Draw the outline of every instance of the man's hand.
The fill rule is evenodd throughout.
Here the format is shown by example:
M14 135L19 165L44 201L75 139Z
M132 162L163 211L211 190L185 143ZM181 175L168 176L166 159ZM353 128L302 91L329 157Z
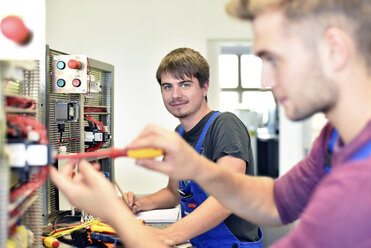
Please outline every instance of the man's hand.
M131 210L134 214L141 211L142 209L141 203L140 201L133 192L128 192L126 193L128 201L128 205Z
M72 178L72 173L76 163L68 163L58 172L56 168L50 165L50 175L56 186L60 189L70 202L73 205L84 210L93 215L107 221L114 218L113 210L119 209L122 211L129 210L120 200L117 196L113 186L104 176L104 175L95 169L100 165L92 165L86 161L81 161L79 167L79 172Z
M164 151L164 156L162 161L151 159L137 159L136 163L146 168L158 171L166 174L175 179L187 179L192 178L196 175L202 160L203 161L207 161L207 159L203 158L176 133L174 131L170 131L154 125L148 125L132 143L126 148L131 149L136 149L150 147L160 149Z

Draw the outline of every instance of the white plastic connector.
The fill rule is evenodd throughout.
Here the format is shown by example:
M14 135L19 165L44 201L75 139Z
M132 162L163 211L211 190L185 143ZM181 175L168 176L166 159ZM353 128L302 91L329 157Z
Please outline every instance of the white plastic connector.
M24 167L28 164L30 166L44 166L48 164L48 146L40 144L32 144L27 146L23 143L11 143L6 145L9 155L9 165L14 168L20 168Z
M38 142L40 138L40 136L38 132L34 131L30 130L32 131L29 131L27 137L29 141L34 142Z
M26 146L25 144L21 143L10 143L12 144L7 144L6 147L9 157L9 164L11 167L20 168L25 167L27 159Z
M58 153L61 154L66 154L67 152L67 147L65 146L60 146L58 149Z

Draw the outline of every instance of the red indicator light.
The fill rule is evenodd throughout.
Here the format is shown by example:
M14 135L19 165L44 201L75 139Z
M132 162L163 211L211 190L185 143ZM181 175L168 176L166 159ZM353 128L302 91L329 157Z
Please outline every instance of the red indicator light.
M76 78L76 80L75 78L72 82L72 85L75 87L79 87L81 85L81 81L80 80Z

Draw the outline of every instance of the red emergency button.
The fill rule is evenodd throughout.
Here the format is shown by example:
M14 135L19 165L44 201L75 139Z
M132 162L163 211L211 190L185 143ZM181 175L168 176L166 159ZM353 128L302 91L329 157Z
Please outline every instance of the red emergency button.
M32 37L32 33L25 25L23 21L20 17L16 16L8 16L4 18L3 18L0 25L1 32L2 32L4 36L13 41L19 44L24 45L28 43L31 39Z
M81 69L82 65L83 64L79 61L72 59L68 61L68 67L71 69Z
M79 79L75 78L72 82L72 85L76 87L79 87L81 85L81 81Z

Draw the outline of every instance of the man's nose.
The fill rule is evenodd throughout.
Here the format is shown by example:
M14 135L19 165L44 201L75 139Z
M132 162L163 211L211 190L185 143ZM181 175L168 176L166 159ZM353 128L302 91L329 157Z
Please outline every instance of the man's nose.
M182 91L180 87L174 87L173 91L172 92L172 96L173 98L177 98L181 97L182 93Z

